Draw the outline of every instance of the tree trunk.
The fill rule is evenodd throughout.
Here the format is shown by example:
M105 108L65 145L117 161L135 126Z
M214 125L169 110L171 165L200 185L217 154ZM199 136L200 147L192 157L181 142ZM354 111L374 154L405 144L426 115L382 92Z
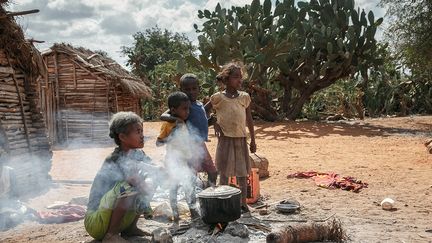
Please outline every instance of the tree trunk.
M265 120L268 121L272 122L277 120L278 118L277 111L272 107L271 100L271 93L270 91L263 88L261 88L261 83L255 83L260 81L258 80L257 80L250 83L247 88L248 93L250 93L252 98L251 109L258 115Z
M284 94L282 104L282 108L284 113L288 113L289 109L290 101L291 103L292 93L292 84L288 82L284 85Z
M356 101L354 105L357 112L358 117L362 120L364 119L364 98L364 91L362 89L358 89L356 99Z
M337 72L327 73L324 78L312 80L314 81L305 87L303 84L301 89L296 88L300 91L300 97L289 110L286 114L286 118L290 120L295 120L300 114L303 106L314 93L318 91L326 88L335 83L339 79L344 77L349 74L342 75L343 70L337 70ZM298 86L299 82L294 83L294 87Z
M303 92L301 92L301 96L299 98L294 104L288 112L286 116L287 119L291 120L295 120L300 114L303 106L306 102L311 96L314 92L314 90L310 87Z
M358 110L358 117L362 120L364 119L365 113L364 105L366 102L366 98L365 94L368 86L369 80L367 71L364 71L360 73L363 79L364 79L363 84L361 84L359 88L360 88L359 97L357 102Z
M251 105L251 109L256 113L262 118L267 121L273 122L277 120L277 118L278 118L276 113L272 108L270 109L265 108L259 104L253 101L252 101Z

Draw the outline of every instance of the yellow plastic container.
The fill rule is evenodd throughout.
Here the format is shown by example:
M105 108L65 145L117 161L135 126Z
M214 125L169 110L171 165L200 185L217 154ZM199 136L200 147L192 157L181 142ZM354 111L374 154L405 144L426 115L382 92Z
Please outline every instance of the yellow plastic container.
M250 173L247 179L247 198L246 200L248 204L252 204L257 202L260 196L260 190L259 173L259 169L257 168L252 168ZM233 184L237 186L239 185L236 181L236 177L235 176L229 178L229 184Z

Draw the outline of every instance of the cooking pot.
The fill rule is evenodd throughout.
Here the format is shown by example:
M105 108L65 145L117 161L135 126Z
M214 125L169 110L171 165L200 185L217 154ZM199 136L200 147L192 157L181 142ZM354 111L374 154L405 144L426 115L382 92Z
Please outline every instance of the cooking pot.
M238 219L241 215L241 190L237 188L223 185L218 187L210 187L204 190L198 194L201 212L201 216L203 221L208 224L227 223Z

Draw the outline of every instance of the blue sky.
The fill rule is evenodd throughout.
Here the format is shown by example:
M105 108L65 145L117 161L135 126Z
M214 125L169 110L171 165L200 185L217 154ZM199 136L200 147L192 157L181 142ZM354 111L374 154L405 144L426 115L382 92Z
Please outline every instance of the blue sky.
M77 46L82 46L94 50L98 49L106 51L110 56L124 66L127 59L120 52L121 46L131 46L133 42L132 34L157 25L168 30L186 34L192 41L196 41L196 34L193 28L193 23L200 23L196 13L200 9L213 9L219 1L223 7L248 4L253 0L188 0L182 1L176 0L60 0L13 0L9 10L20 10L39 9L41 13L19 17L18 21L23 28L28 38L46 41L42 44L36 46L42 50L57 42L65 42ZM367 11L372 10L377 18L385 15L385 9L377 7L379 0L356 0L356 5ZM377 38L381 38L380 31Z

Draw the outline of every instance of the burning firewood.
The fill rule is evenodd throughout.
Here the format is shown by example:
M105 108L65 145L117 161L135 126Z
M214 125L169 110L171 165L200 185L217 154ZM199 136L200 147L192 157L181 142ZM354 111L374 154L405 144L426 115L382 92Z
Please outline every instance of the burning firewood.
M266 239L267 243L297 243L304 242L327 241L332 241L341 242L347 239L346 233L343 229L339 220L334 219L334 220L328 223L319 223L291 225L286 225L278 229L267 235Z
M212 232L209 240L207 241L209 242L214 240L215 236L221 232L226 228L228 224L226 223L217 223L216 225L215 223L213 230L209 230L210 233L210 231Z

